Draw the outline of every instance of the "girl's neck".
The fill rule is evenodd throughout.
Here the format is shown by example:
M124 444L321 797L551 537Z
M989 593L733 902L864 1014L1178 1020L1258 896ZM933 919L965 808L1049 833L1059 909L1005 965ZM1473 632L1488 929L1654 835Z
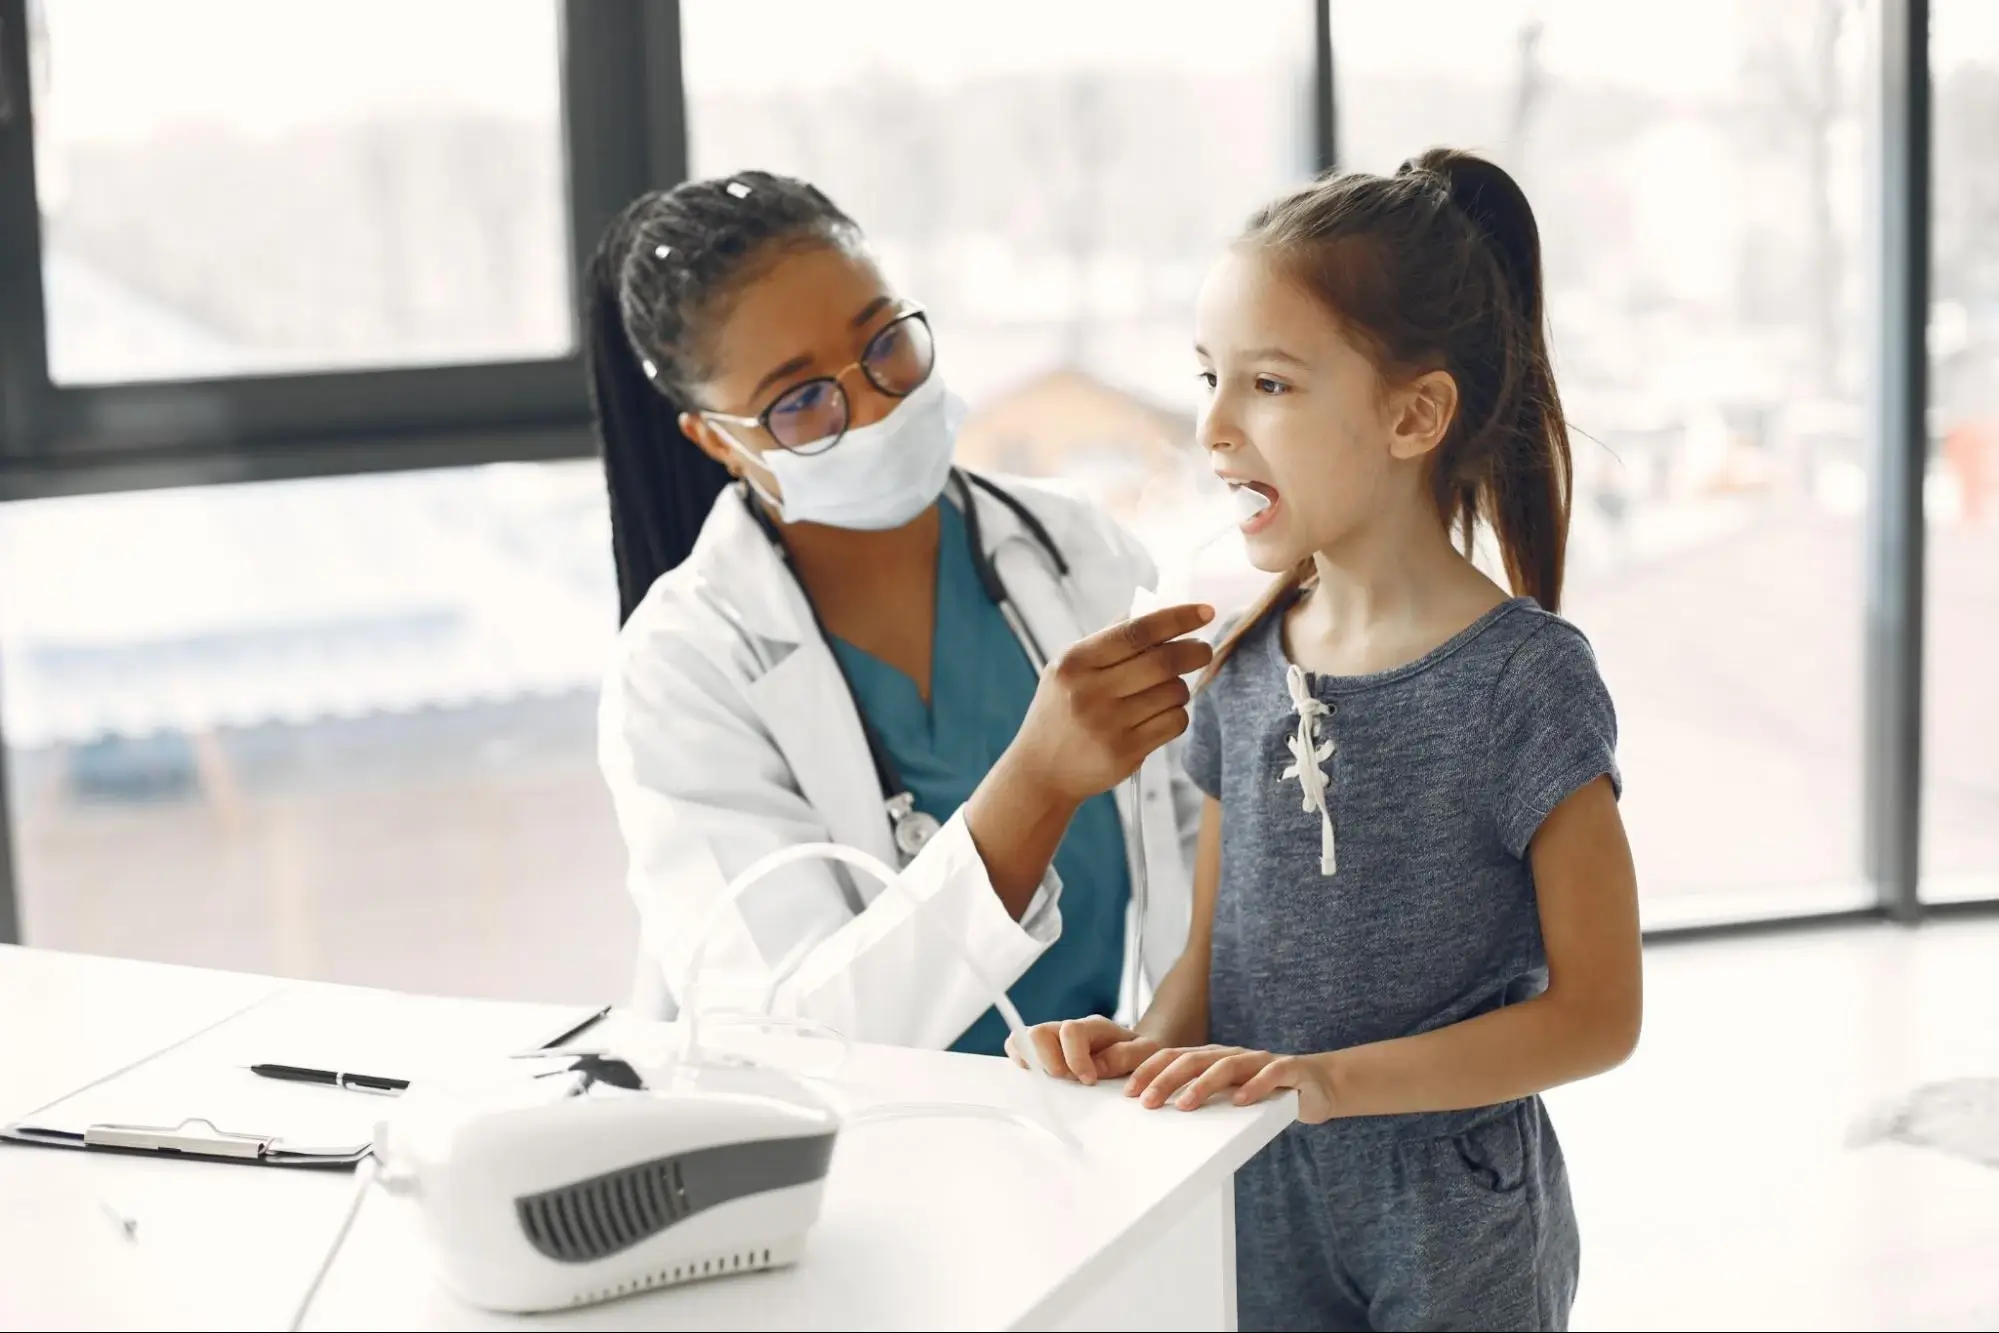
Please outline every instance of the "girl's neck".
M1321 674L1359 675L1394 669L1440 646L1507 598L1506 594L1456 549L1442 523L1425 514L1422 520L1371 524L1338 545L1314 553L1315 585L1286 621L1286 636L1294 662Z

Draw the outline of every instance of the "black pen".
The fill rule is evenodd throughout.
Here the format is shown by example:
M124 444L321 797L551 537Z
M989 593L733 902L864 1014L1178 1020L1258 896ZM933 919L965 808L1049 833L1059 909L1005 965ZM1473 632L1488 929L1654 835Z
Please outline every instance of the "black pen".
M392 1095L409 1088L409 1080L333 1071L329 1071L278 1064L257 1064L250 1066L250 1072L257 1076L281 1080L321 1084L349 1090Z

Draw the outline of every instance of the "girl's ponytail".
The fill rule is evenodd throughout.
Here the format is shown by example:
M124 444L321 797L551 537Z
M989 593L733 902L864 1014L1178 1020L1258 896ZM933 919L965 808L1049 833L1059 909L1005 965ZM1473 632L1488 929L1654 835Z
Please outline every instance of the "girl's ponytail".
M1448 513L1468 550L1476 520L1482 515L1494 531L1513 591L1532 597L1548 611L1559 611L1572 493L1570 445L1547 346L1541 252L1537 224L1524 193L1510 175L1492 163L1466 153L1432 149L1411 165L1444 178L1453 204L1467 217L1491 253L1513 307L1496 321L1494 342L1505 365L1486 448L1469 441L1461 453L1485 462L1452 497Z

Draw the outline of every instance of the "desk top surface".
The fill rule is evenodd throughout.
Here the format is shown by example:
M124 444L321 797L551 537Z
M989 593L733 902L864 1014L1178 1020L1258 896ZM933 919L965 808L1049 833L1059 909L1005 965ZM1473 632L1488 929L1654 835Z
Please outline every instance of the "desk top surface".
M1007 1328L1052 1322L1291 1122L1290 1098L1251 1108L1147 1112L1115 1091L1036 1080L1000 1060L856 1045L837 1082L852 1107L916 1102L983 1103L1059 1117L1082 1145L1075 1152L1011 1123L945 1116L850 1125L838 1144L821 1217L796 1268L681 1288L531 1321L536 1328ZM333 1232L352 1188L352 1175L0 1145L0 1327L282 1328ZM295 983L179 967L0 946L0 1122L8 1121ZM525 1322L465 1307L434 1283L407 1203L373 1193L315 1303L307 1327L490 1328ZM105 1208L138 1221L128 1239Z

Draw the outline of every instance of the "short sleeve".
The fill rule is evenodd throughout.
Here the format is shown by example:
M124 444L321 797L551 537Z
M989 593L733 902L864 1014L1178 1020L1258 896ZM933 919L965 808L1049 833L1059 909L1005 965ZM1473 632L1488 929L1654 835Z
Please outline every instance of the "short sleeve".
M1614 708L1588 640L1567 622L1550 618L1519 646L1502 670L1493 692L1489 734L1497 832L1504 847L1514 857L1524 857L1530 841L1551 812L1566 798L1599 777L1609 776L1614 792L1621 797L1621 779L1615 756L1617 732Z
M1183 767L1194 784L1208 797L1219 800L1221 795L1221 758L1220 719L1211 680L1210 687L1200 690L1193 699L1190 710L1190 722L1182 754Z

